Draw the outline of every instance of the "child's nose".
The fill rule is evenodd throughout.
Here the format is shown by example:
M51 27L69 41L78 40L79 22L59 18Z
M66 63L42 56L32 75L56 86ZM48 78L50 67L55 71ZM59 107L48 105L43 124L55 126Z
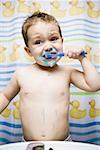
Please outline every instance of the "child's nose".
M44 48L42 48L46 51L51 51L53 48L53 46L50 41L47 40L45 43Z
M44 50L47 52L50 52L54 49L52 47L50 47Z
M53 48L51 44L47 43L44 47L44 49L43 47L44 51L48 52L52 51Z

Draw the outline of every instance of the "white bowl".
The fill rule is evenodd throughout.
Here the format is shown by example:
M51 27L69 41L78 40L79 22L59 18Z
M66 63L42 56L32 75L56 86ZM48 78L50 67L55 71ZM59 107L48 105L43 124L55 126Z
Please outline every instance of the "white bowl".
M39 143L43 143L45 148L45 150L49 150L51 148L54 150L100 150L100 146L92 144L88 144L77 142L73 142L57 141L49 141L43 142L45 141L40 141ZM0 146L0 150L26 150L26 149L28 145L29 144L33 142L19 142L17 143L8 144L2 145ZM35 141L35 143L38 143L38 142Z

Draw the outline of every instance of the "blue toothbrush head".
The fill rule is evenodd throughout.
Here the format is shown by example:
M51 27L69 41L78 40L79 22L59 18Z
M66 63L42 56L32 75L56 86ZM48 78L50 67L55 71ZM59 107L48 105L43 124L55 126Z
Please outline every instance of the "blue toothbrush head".
M80 54L80 56L86 56L87 52L86 51L82 51Z

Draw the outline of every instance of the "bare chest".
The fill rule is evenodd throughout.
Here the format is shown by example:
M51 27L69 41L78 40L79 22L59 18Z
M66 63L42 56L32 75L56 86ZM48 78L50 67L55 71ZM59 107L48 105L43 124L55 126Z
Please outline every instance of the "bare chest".
M42 99L47 99L45 100L54 99L58 99L56 98L60 97L58 98L63 97L65 98L67 92L68 93L69 82L69 78L64 74L60 72L58 73L38 73L38 74L34 72L34 74L30 73L24 74L26 75L21 76L20 81L20 92L23 98L24 97L31 98L32 100L32 97L35 97L36 100L41 98Z

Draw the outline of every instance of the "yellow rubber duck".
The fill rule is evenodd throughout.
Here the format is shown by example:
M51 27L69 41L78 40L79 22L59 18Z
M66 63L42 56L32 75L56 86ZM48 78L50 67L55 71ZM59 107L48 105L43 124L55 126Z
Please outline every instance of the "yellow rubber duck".
M69 11L70 15L72 16L76 15L80 15L84 13L85 12L85 8L83 7L78 6L78 2L80 1L77 0L69 0L69 5L70 3L71 7Z
M20 118L19 108L20 106L19 101L17 101L13 103L15 105L15 109L13 111L13 115L14 119L19 120Z
M100 108L95 108L96 103L95 100L91 100L89 103L91 107L89 111L89 116L92 118L96 118L94 117L100 116Z
M40 11L41 7L41 4L38 2L33 2L31 7L30 5L30 13L34 13L36 11Z
M7 0L5 1L7 2L3 3L3 6L5 6L5 9L3 11L3 15L6 17L11 17L14 13L14 6L13 6L11 1Z
M18 48L21 46L15 43L13 45L13 50L12 48L13 51L10 55L9 57L11 61L15 61L19 59L19 55Z
M0 47L0 63L3 63L6 59L6 54L3 52L7 49L5 47L1 46Z
M94 10L95 6L95 4L91 1L87 1L87 3L89 7L87 10L87 12L88 16L92 18L96 18L100 16L100 10Z
M92 47L91 47L87 45L86 45L84 49L87 53L87 57L89 61L92 61L92 57L91 53Z
M18 8L18 12L25 13L29 13L30 9L30 7L26 5L28 4L25 4L25 1L27 0L17 0L19 1Z
M93 56L94 62L100 64L100 49L96 50Z
M79 119L84 118L86 115L86 109L82 110L79 109L80 105L80 102L77 100L73 100L75 101L70 102L70 105L73 107L70 111L70 115L72 118Z
M11 114L11 110L7 108L5 109L4 110L1 114L0 112L1 117L2 116L6 118L8 118Z
M51 10L51 14L56 15L54 16L62 18L66 16L66 9L62 9L64 10L60 9L61 3L60 4L59 0L55 0L51 2L50 3L52 7Z

